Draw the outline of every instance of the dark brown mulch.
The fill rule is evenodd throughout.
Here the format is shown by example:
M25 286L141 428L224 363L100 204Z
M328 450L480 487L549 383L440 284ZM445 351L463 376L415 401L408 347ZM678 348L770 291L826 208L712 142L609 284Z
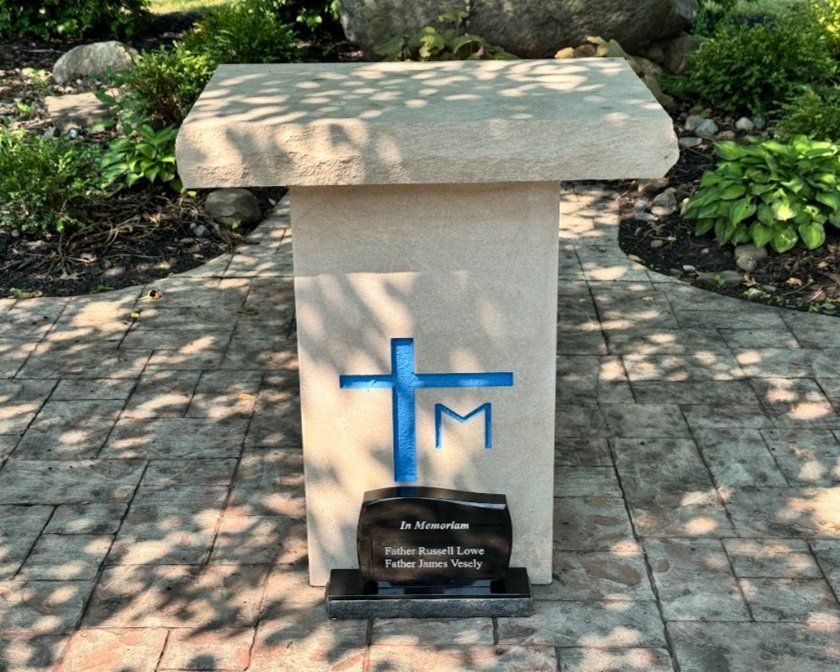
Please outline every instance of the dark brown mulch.
M88 220L95 223L80 230L48 237L0 229L0 297L67 296L104 291L149 282L196 267L223 253L232 251L256 225L241 226L234 231L216 229L205 222L201 208L208 192L177 197L161 189L122 193L88 213ZM284 188L255 190L265 215L282 196ZM189 226L194 223L206 226L203 235L197 236Z
M733 246L720 247L712 236L694 236L694 222L685 220L677 213L654 222L645 222L634 219L634 204L641 198L650 199L664 189L660 187L643 192L644 184L632 183L623 189L620 200L621 218L619 241L623 250L644 265L663 274L672 275L715 292L756 302L814 312L840 315L840 232L828 226L826 246L812 252L798 247L784 254L777 254L768 248L768 255L752 273L745 273L736 266ZM668 174L668 186L676 188L678 201L693 195L704 171L714 165L714 151L710 142L681 152L680 159ZM736 271L744 276L740 285L726 286L712 278L700 278L701 273L717 274L723 271Z

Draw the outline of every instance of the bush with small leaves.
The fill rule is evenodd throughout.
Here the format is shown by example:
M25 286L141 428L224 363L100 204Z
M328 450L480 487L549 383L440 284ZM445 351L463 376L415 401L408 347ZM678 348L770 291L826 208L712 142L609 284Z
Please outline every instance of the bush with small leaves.
M691 56L689 70L683 77L669 80L669 91L682 97L691 96L697 97L723 111L745 110L755 112L771 110L790 99L797 91L797 85L830 81L839 68L833 57L828 37L808 10L794 9L766 21L752 25L739 22L728 21L721 24L712 37L702 40L698 48Z
M155 51L142 53L135 67L116 73L114 84L120 90L116 97L106 93L99 93L100 99L119 108L122 115L134 120L141 119L153 126L180 125L213 73L214 64L207 55L190 52L182 44L177 44L172 48L161 48Z
M466 11L455 10L438 16L438 21L441 25L441 29L431 26L426 26L412 36L398 36L391 39L375 48L375 53L387 61L403 61L408 60L431 61L456 60L507 60L517 58L499 47L493 46L480 37L463 32L462 25L468 15Z
M299 56L295 43L295 33L289 25L280 20L278 15L283 0L240 0L227 5L222 5L212 10L195 24L194 28L184 37L184 45L187 51L205 56L214 64L229 63L264 63L297 61Z
M147 16L147 0L0 0L0 37L7 38L73 39L84 37L131 37Z
M780 112L782 116L776 126L780 137L784 139L803 134L819 139L827 140L840 141L840 85L805 87L800 94L789 103L782 106Z
M697 220L695 235L703 235L713 231L719 245L751 243L761 248L769 244L778 253L792 249L800 240L807 249L819 248L826 241L825 227L827 223L840 229L840 145L799 136L786 143L773 140L760 141L756 139L745 145L728 142L717 143L716 150L721 160L712 171L703 174L698 192L690 201L684 214L687 219Z
M62 138L49 139L23 131L9 131L0 125L0 226L44 233L60 232L65 229L83 226L83 207L104 197L100 182L98 163L101 152L97 146Z

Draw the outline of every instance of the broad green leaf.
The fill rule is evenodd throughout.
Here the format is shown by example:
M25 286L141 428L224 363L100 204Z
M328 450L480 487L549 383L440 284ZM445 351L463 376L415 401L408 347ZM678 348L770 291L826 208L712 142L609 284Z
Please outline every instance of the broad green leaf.
M742 196L746 193L746 187L742 184L734 184L723 189L720 194L720 198L724 200L730 200L738 198Z
M760 222L753 222L750 228L750 236L754 245L757 247L763 248L773 237L773 229L770 227L765 225Z
M729 210L729 218L731 223L736 225L756 213L756 205L749 201L741 199L733 202Z
M823 225L813 222L800 224L798 228L799 234L803 242L808 249L815 249L821 246L825 241L826 236Z
M739 159L746 155L746 150L734 142L728 141L724 141L715 144L715 150L719 157L725 160L730 161Z
M815 195L816 200L828 206L835 212L840 211L840 196L835 192L820 192Z
M791 227L785 227L774 231L771 241L771 247L778 253L786 252L795 246L797 241L797 234Z
M786 198L782 198L772 202L770 205L774 218L780 221L786 221L796 216L796 210L793 204Z
M706 218L698 221L695 227L694 234L697 236L702 236L711 231L715 223L715 220L711 218Z

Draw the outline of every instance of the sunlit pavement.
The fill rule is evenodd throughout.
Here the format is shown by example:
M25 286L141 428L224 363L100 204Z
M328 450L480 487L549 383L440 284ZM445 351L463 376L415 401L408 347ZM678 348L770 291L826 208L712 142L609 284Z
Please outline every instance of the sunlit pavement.
M617 212L610 192L579 190L564 198L560 241L555 528L555 582L536 589L536 615L527 619L328 622L319 589L308 587L288 213L281 207L236 254L151 286L71 299L0 300L0 587L0 669L22 670L369 670L373 671L548 670L604 672L826 671L840 669L840 354L839 319L780 310L720 297L648 271L630 261L617 246Z

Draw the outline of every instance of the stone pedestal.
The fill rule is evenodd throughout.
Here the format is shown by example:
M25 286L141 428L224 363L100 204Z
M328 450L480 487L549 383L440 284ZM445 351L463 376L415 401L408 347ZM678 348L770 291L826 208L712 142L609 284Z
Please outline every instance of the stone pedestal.
M400 483L506 494L513 521L513 564L526 567L534 584L551 582L554 437L558 199L560 180L660 177L676 158L676 142L669 118L623 61L597 59L569 62L550 61L221 66L183 125L178 141L178 169L187 187L290 185L311 582L324 585L331 569L356 566L355 533L363 492Z

